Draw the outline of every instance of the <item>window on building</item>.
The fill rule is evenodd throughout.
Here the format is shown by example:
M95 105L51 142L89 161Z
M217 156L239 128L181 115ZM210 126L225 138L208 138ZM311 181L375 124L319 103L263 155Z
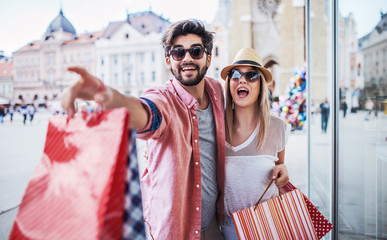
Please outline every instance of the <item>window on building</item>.
M216 45L215 50L215 56L219 56L219 49Z
M114 65L118 65L118 56L117 55L113 55L113 57Z
M155 53L153 50L151 54L152 62L155 62Z
M129 39L129 34L127 32L125 35L126 40L127 39Z
M91 53L87 52L85 53L84 54L84 62L89 62L90 60L90 54Z
M143 72L141 72L140 77L141 83L145 83L145 73Z
M142 51L140 54L140 63L144 63L144 54Z
M126 63L130 64L128 63L130 63L131 55L132 54L128 53L126 55Z
M105 58L101 57L101 64L103 67L104 63L104 59Z
M116 84L117 86L118 82L118 75L116 72L114 75L114 84Z
M156 72L154 71L152 71L152 82L155 82L156 80Z
M105 80L105 75L103 74L101 74L101 81L104 82Z
M52 66L55 65L55 55L52 53L51 52L48 56L48 66Z
M127 81L126 81L129 85L131 82L131 74L129 71L127 74Z

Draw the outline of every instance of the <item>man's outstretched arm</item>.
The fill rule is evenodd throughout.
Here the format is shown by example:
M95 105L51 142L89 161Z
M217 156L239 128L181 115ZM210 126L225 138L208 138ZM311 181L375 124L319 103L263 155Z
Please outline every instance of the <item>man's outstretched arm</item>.
M123 107L127 108L130 115L130 126L136 130L140 130L144 128L148 122L149 117L147 112L140 100L132 96L125 96L115 89L105 85L96 77L91 74L85 69L81 67L69 67L68 70L79 75L80 79L66 90L61 99L62 106L71 118L76 112L74 101L78 98L85 100L94 100L104 108L109 109Z

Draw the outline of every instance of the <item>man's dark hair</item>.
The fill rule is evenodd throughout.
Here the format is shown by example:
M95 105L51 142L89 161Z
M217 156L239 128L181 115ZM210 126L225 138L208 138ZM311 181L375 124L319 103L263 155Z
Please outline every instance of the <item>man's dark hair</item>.
M206 30L204 24L200 20L192 19L180 21L172 25L167 31L162 38L162 44L165 52L165 56L169 56L169 51L175 39L179 36L185 36L189 34L194 34L200 37L202 41L204 46L207 50L207 54L211 55L213 46L213 40L214 38L213 33Z

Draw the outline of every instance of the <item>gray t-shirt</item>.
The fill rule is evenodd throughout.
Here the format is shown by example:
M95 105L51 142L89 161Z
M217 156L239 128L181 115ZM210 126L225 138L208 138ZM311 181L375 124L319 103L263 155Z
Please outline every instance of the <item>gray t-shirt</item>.
M201 230L207 229L210 223L215 216L216 208L216 202L218 194L217 182L216 167L217 152L216 141L216 130L215 126L213 110L211 102L210 102L208 107L204 110L198 109L197 115L198 115L199 136L200 156L201 159L202 189Z

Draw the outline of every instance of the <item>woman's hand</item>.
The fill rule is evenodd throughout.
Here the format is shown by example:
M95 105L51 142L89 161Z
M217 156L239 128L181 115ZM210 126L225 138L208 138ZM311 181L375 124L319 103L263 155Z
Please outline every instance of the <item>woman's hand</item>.
M275 183L278 188L280 188L286 185L289 181L289 177L287 168L285 164L278 164L277 166L276 164L273 170L273 174L272 179L275 179Z

